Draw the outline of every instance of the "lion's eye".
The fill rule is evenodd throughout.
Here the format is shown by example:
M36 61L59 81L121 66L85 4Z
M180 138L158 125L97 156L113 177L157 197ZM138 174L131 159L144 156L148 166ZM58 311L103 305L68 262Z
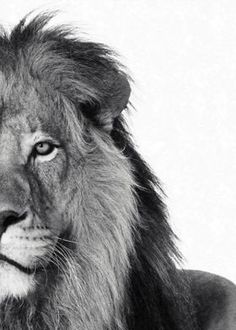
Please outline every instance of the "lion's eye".
M48 155L54 151L55 147L56 146L49 142L38 142L34 147L34 151L35 155L45 156Z

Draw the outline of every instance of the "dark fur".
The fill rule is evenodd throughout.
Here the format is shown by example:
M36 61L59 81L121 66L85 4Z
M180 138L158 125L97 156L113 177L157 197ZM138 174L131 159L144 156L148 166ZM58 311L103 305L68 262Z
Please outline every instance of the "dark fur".
M175 237L167 221L167 216L165 207L157 191L161 193L161 189L157 179L148 166L134 148L130 136L124 128L121 118L117 118L114 123L114 127L111 133L113 139L118 148L122 149L125 155L129 158L132 163L136 180L138 184L137 190L139 211L141 215L142 222L136 240L137 259L132 260L133 267L131 274L131 280L127 289L130 293L131 305L131 312L128 317L129 329L154 329L197 329L195 322L194 309L187 282L183 281L181 274L176 268L174 261L180 260L180 256L173 241Z

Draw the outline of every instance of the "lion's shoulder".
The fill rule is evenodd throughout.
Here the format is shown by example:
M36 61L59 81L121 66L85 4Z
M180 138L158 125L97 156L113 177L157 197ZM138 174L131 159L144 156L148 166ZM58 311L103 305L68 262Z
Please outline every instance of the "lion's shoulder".
M211 273L193 270L186 270L184 273L188 280L196 308L196 315L200 329L213 330L236 330L236 287L234 283L220 276Z

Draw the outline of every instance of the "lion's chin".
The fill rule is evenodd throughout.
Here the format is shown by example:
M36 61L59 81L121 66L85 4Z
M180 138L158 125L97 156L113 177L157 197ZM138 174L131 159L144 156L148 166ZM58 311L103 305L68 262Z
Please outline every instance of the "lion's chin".
M35 286L35 282L34 275L23 271L13 265L1 260L0 263L0 302L6 298L7 297L23 298L24 297L34 290Z

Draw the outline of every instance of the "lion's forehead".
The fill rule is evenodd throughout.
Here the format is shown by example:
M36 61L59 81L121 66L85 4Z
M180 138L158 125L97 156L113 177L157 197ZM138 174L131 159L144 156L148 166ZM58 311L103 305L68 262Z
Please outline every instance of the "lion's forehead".
M3 75L0 74L0 124L1 128L0 135L0 143L9 142L10 140L10 136L14 136L20 139L25 135L29 137L31 134L35 134L35 132L43 132L57 139L62 138L63 126L62 113L55 100L56 98L52 91L45 88L45 86L41 86L32 81L32 84L26 83L13 77L10 81L7 82Z

